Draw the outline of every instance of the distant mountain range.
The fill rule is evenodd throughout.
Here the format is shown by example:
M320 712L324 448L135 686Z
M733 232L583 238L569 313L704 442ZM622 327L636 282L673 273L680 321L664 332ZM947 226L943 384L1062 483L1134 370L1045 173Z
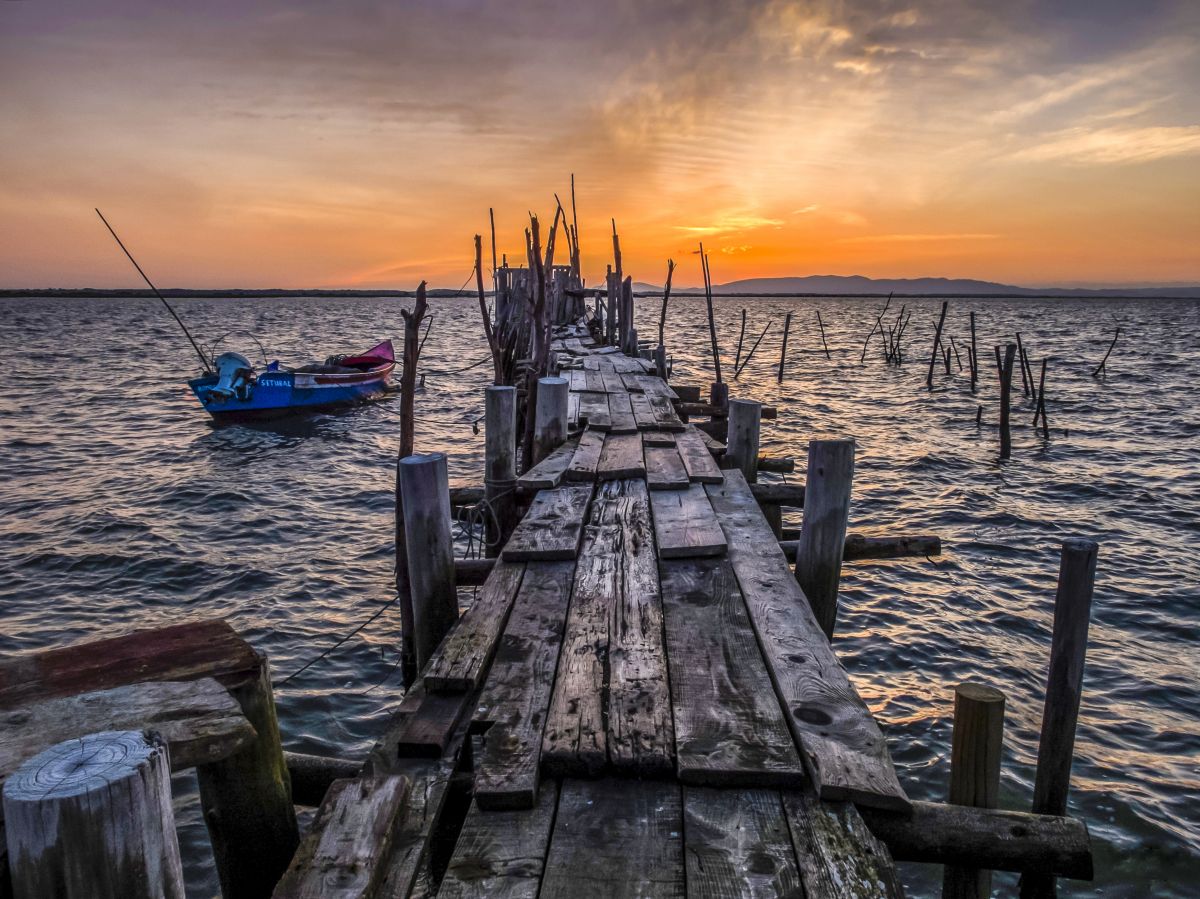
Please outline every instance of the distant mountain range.
M1029 288L971 279L926 278L904 279L875 279L863 276L814 275L802 277L764 278L746 279L713 286L714 295L812 295L823 296L884 295L891 293L901 296L1104 297L1143 297L1200 298L1200 285L1183 286L1087 288ZM661 287L647 284L634 284L638 292L661 292ZM704 293L701 288L685 288L677 291L682 294Z

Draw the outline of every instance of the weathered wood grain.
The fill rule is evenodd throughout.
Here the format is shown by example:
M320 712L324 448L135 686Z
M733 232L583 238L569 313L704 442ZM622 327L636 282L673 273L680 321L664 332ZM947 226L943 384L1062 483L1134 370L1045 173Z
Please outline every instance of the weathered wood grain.
M655 535L660 559L683 558L720 555L726 552L726 540L703 485L692 484L685 490L653 491L651 497Z
M642 433L643 447L669 447L674 448L676 445L676 435L670 432L655 430L644 430Z
M679 455L674 446L664 447L647 446L643 440L643 452L646 470L646 478L650 490L674 489L686 489L690 482L687 472Z
M528 511L513 533L501 554L504 561L545 561L573 559L577 556L581 531L592 491L590 485L572 485L541 491L536 495Z
M568 781L564 782L539 899L577 899L583 895L593 899L682 899L685 895L680 787L676 784L634 780Z
M609 411L607 394L600 392L589 392L576 394L579 398L579 417L593 430L607 431L611 426L611 417Z
M638 426L633 413L630 400L631 396L627 393L608 393L610 424L610 433L617 434L633 434L637 432Z
M537 899L545 864L559 791L557 783L549 780L541 788L534 809L484 812L474 803L467 814L438 893L439 899Z
M399 708L396 721L390 731L391 745L398 757L413 758L440 758L451 744L458 726L470 708L473 694L469 692L433 693L427 690L423 680L419 680L409 690Z
M729 544L729 554L775 689L808 771L824 799L846 799L876 807L907 809L910 804L897 779L882 733L831 649L739 470L727 471L725 484L706 488Z
M603 432L587 430L580 437L577 449L564 475L564 479L568 482L594 482L605 440Z
M525 570L525 564L497 560L471 605L458 621L430 660L424 674L424 687L431 692L458 692L474 689L479 686L491 660Z
M727 558L696 560L664 560L659 563L676 738L677 770L681 782L706 786L797 787L804 783L803 767L770 680L731 564Z
M382 878L393 834L393 824L401 813L408 798L410 783L406 777L384 775L337 781L331 786L308 834L302 842L286 873L273 894L273 899L358 899L372 894Z
M687 427L680 418L669 398L663 395L655 395L648 392L645 395L654 411L658 429L676 432L684 431Z
M724 479L721 471L705 444L700 432L690 427L686 430L679 433L676 442L677 450L682 459L691 481L698 483L721 484Z
M643 394L630 394L629 398L635 423L639 430L659 430L657 414L648 397Z
M574 562L530 563L522 583L473 718L477 729L486 728L481 756L476 761L474 798L482 809L531 809L537 801L543 731L552 691L575 568Z
M626 394L629 392L622 379L622 375L615 371L606 371L601 373L604 390L610 394Z
M728 897L748 897L752 899L804 899L804 893L780 794L773 790L723 790L686 786L683 791L684 837L688 899L724 899Z
M806 895L842 899L902 899L904 893L889 852L868 829L854 805L848 802L825 802L806 792L792 791L781 794Z
M564 473L570 464L577 446L577 440L567 440L552 451L540 462L517 479L518 486L523 489L532 490L552 489L559 486Z
M604 442L597 468L597 478L602 481L619 480L645 477L646 473L641 437L636 433L618 434L610 432Z

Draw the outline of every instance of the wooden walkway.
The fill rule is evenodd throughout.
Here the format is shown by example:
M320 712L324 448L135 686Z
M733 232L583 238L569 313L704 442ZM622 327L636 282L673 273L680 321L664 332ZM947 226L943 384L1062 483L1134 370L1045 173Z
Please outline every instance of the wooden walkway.
M519 480L536 495L473 604L443 642L366 767L394 824L374 852L382 896L431 895L432 872L444 870L438 896L809 896L900 896L891 856L866 828L855 805L908 809L879 728L837 661L741 473L719 469L699 432L676 414L673 391L646 363L594 345L579 331L554 343L570 383L570 415L577 434ZM470 802L458 838L438 834L444 808Z

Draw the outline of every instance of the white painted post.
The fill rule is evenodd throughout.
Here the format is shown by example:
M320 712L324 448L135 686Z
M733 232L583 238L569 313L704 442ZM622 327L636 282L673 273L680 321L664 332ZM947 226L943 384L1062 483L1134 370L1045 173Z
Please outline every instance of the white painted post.
M399 461L399 475L404 509L405 531L414 620L414 646L418 671L424 666L458 617L452 542L450 530L451 514L449 496L447 458L441 453L411 455Z

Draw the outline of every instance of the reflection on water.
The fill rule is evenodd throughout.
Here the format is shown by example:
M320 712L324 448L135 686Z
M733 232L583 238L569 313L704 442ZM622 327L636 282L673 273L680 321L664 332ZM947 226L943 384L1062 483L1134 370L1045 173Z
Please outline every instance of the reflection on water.
M915 798L944 798L954 683L983 679L1008 693L1002 802L1009 808L1029 807L1051 625L1058 542L1069 533L1095 537L1101 550L1071 803L1096 840L1098 880L1093 886L1063 882L1063 895L1187 896L1200 879L1200 699L1194 626L1200 611L1200 440L1194 386L1200 378L1200 303L1037 300L952 302L946 328L963 351L969 310L976 311L983 373L978 394L969 393L966 375L937 373L933 392L923 386L939 301L912 301L904 367L886 367L874 347L860 366L861 345L882 303L857 299L727 299L717 305L728 378L743 306L748 310L747 349L771 316L774 324L730 394L776 404L779 420L764 423L763 452L802 458L810 436L851 435L859 441L852 529L941 534L945 553L938 559L853 564L845 567L836 644L857 686L885 726L901 778ZM6 375L0 385L0 651L9 652L204 616L224 616L270 655L277 681L331 645L390 600L392 485L399 407L393 396L335 414L215 428L186 389L190 349L154 300L0 300L0 344ZM301 751L354 756L367 751L399 699L395 669L400 619L394 609L278 692L287 745ZM401 335L398 299L180 300L179 309L198 336L246 328L262 340L269 356L296 364ZM446 450L457 481L481 481L483 435L474 433L487 367L454 373L487 353L472 300L434 300L438 316L423 356L428 388L418 396L417 448ZM1020 330L1036 365L1048 354L1049 441L1034 433L1027 401L1015 400L1013 459L998 462L992 345ZM667 328L679 383L708 382L707 330L702 301L673 299ZM183 778L177 800L191 896L216 892L191 781ZM906 865L911 896L938 896L940 871ZM793 311L787 378L775 383L784 313ZM1123 331L1103 382L1089 377L1119 323ZM639 331L655 333L657 303L643 300ZM820 350L819 308L833 359ZM71 346L69 368L45 364ZM997 890L1010 891L1012 879L997 875Z

